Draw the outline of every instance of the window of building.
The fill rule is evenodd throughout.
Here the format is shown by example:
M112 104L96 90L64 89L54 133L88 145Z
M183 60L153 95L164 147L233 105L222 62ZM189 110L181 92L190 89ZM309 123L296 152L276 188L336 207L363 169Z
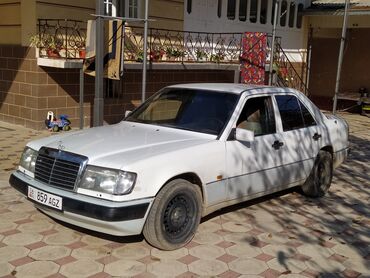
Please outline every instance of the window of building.
M138 0L129 0L129 17L132 18L138 18Z
M249 16L250 22L255 23L257 22L258 3L258 0L251 0L250 3L250 18Z
M192 0L187 0L187 13L190 14L192 10Z
M227 18L231 20L234 20L235 18L236 2L236 0L228 0L227 11Z
M281 3L280 20L280 26L282 26L282 27L286 25L287 11L287 1L282 1Z
M297 18L297 22L296 24L297 28L301 28L302 26L303 9L303 6L304 8L303 4L299 4L298 7Z
M217 13L217 15L220 19L222 15L222 0L218 0Z
M247 15L247 0L240 0L239 5L239 20L242 21L246 21Z
M275 17L275 9L277 1L278 0L273 0L272 7L271 22L272 25L274 25ZM278 3L278 8L279 6L279 1Z
M267 20L268 1L269 0L261 0L260 18L260 23L262 24L266 24Z
M293 28L294 26L295 16L296 6L295 2L291 2L290 4L289 13L289 27Z
M126 17L126 8L125 1L121 1L123 0L117 2L117 16L122 17Z
M112 0L104 0L104 7L105 5L104 11L104 15L112 16L112 7L113 5Z
M257 97L248 99L241 113L237 122L237 128L241 128L249 130L254 132L256 136L271 134L276 132L276 126L274 112L271 97Z

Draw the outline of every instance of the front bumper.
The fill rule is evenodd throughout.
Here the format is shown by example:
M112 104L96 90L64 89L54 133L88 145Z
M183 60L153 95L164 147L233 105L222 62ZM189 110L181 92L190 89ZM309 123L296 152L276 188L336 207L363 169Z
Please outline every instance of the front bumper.
M59 220L78 226L92 230L113 235L122 236L141 234L149 210L154 198L143 199L126 202L114 202L106 200L102 200L95 198L71 192L48 186L31 178L24 174L17 171L10 176L9 182L14 188L27 197L28 189L28 185L48 193L56 195L63 198L63 212L38 203L30 199L35 205L39 209L50 216Z

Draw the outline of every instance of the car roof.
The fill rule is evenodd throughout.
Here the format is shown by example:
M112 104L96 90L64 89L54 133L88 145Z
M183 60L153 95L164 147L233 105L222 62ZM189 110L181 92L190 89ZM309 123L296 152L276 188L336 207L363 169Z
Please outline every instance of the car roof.
M262 85L255 85L235 83L191 83L189 84L180 84L168 86L168 88L173 88L192 89L207 90L217 92L227 92L237 94L239 95L246 91L250 91L252 93L257 90L261 93L261 90L267 90L271 92L271 90L278 92L289 92L293 91L289 88L276 87L272 86Z

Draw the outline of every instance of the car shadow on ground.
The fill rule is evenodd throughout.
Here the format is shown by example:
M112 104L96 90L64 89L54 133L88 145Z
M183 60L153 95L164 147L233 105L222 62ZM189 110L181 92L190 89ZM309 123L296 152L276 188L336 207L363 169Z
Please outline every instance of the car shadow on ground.
M318 247L330 248L337 245L348 246L362 261L363 265L370 270L370 222L369 218L370 212L370 181L369 177L370 169L370 141L351 135L350 139L352 152L347 161L334 172L333 185L327 195L321 198L315 199L303 196L299 187L293 188L234 205L215 212L203 218L202 223L213 220L218 217L222 218L229 213L237 213L243 215L243 220L236 224L244 225L249 224L265 233L269 232L274 235L287 237L292 245L290 249L277 251L276 257L279 263L289 271L287 261L295 256L304 256L304 254L298 254L295 248L305 243ZM142 235L121 237L108 235L92 231L55 220L62 225L82 233L119 243L127 243L140 242L144 239ZM270 224L262 225L263 219L255 217L253 212L257 210L262 211L273 218L265 220L275 222L283 230L272 231L265 228ZM257 236L253 238L246 233L244 240L254 246L260 246L261 240ZM328 277L334 275L331 273L321 272L319 277ZM316 249L319 256L320 250ZM338 273L342 272L338 268Z

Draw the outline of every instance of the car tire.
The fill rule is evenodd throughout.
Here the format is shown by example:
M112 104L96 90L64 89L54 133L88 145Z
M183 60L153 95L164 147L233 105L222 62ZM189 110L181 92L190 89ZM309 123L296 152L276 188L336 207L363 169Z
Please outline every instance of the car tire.
M170 182L163 187L157 195L152 206L143 229L144 236L148 243L155 247L164 250L172 250L180 248L190 242L194 235L201 219L202 201L202 194L199 186L182 179L177 179Z
M329 189L331 184L333 173L333 161L332 154L324 150L320 150L317 156L312 170L309 176L305 182L302 186L302 190L305 195L315 198L324 196Z

